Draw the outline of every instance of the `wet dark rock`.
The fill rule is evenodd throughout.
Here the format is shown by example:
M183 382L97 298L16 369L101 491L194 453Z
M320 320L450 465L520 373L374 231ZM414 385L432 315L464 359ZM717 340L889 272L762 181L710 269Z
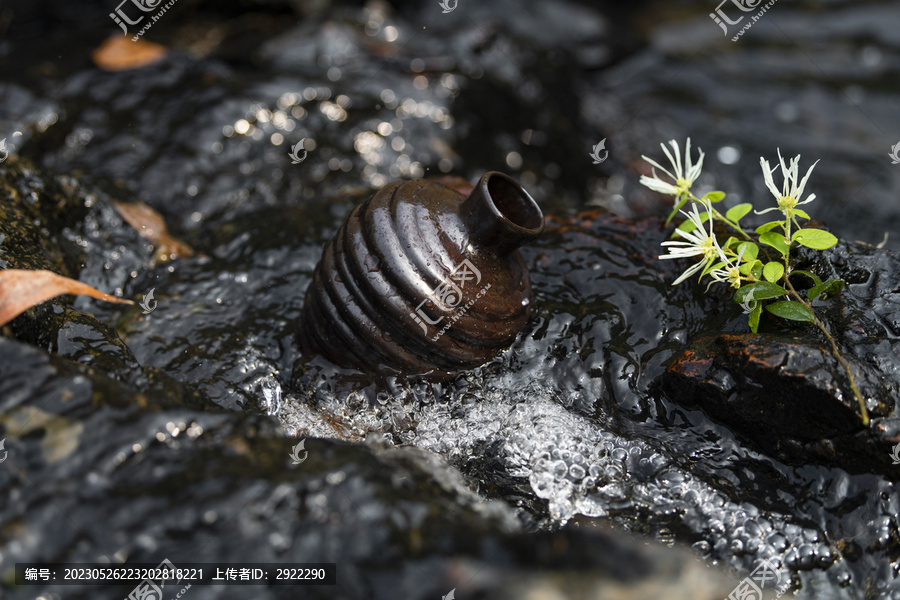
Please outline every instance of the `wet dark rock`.
M31 270L44 269L83 281L106 292L121 292L129 265L136 269L141 263L139 257L145 253L135 231L122 222L105 196L85 189L69 176L51 176L37 170L27 159L13 157L0 166L0 193L4 197L0 207L0 259L4 267ZM113 376L126 378L140 372L140 367L131 352L119 337L114 327L86 312L97 307L98 301L79 298L74 302L84 313L69 308L71 296L62 295L33 307L12 321L8 327L16 338L85 364L91 364Z
M675 358L659 381L661 392L679 402L698 405L713 418L724 423L759 446L762 450L790 463L801 465L813 461L843 468L856 473L877 471L886 475L894 471L890 456L892 443L867 434L861 422L857 403L851 394L841 366L828 350L817 345L814 339L783 335L709 334L696 339L687 350ZM889 397L884 380L873 368L854 365L860 391L867 397ZM888 407L881 403L877 412L870 409L872 417L889 415L892 404Z
M412 448L388 449L324 440L308 442L309 458L298 466L291 465L290 448L274 420L265 417L190 409L185 393L163 393L149 384L133 390L95 370L0 337L0 422L6 428L8 458L0 472L0 483L10 501L0 506L0 522L20 540L41 539L44 528L52 527L56 545L6 546L7 558L35 561L85 561L122 560L154 562L164 556L175 562L247 561L250 546L256 562L338 562L338 586L304 588L305 598L391 598L430 598L455 588L471 597L503 597L537 566L546 573L577 574L576 580L585 587L649 585L655 580L711 600L722 595L729 582L682 553L653 549L620 533L575 531L526 536L514 511L500 500L487 503L436 455ZM199 598L294 598L297 592L289 588L194 588L190 594ZM130 589L44 586L41 591L75 599L115 593L123 597ZM10 581L11 559L0 570L0 580ZM20 589L9 598L34 597ZM70 491L62 497L54 492L61 486ZM101 519L107 527L90 526Z

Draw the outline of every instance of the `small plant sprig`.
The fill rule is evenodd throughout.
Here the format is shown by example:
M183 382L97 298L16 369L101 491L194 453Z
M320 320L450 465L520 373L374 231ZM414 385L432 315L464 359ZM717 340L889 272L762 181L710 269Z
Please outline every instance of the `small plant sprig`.
M700 258L674 281L674 286L696 274L710 279L707 289L715 282L726 283L734 289L734 299L748 316L749 328L756 334L763 310L784 319L815 324L829 342L832 354L843 368L859 407L864 426L869 424L868 412L849 365L840 352L835 339L814 311L813 300L835 296L843 289L845 282L840 279L821 280L815 273L795 268L791 253L792 246L799 245L816 250L826 250L839 242L835 236L824 230L801 226L798 219L810 220L809 215L799 207L815 200L815 193L801 200L807 183L817 162L812 165L801 180L799 176L799 154L787 163L778 151L779 164L772 168L764 157L760 161L766 186L775 197L777 206L756 212L751 203L738 204L722 214L713 205L725 199L725 192L713 191L698 198L690 189L702 171L704 153L698 149L699 159L693 164L689 137L683 159L677 142L670 140L671 152L664 144L660 144L672 167L671 171L645 155L641 157L653 167L651 176L642 176L640 182L648 188L675 198L674 207L666 222L667 226L679 212L687 218L675 230L673 235L679 238L662 242L669 252L660 259ZM778 210L784 218L765 223L749 233L741 227L740 221L751 212L760 215ZM715 221L722 223L734 233L721 244L714 230ZM795 275L805 276L814 285L800 293L790 279ZM780 165L783 180L782 189L778 190L773 176ZM662 179L657 169L663 172L672 182ZM690 202L690 210L682 210Z

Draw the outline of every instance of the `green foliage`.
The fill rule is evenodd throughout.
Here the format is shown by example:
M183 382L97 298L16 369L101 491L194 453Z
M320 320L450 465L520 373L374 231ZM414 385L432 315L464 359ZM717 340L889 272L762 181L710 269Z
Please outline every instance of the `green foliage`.
M757 303L753 308L749 314L748 324L751 330L754 334L758 332L758 328L763 307L763 303Z
M809 300L813 300L822 295L830 297L835 295L841 291L845 285L845 281L838 279L830 279L827 281L816 285L807 291L807 297Z
M765 309L776 316L795 321L801 321L814 322L816 318L812 310L806 305L800 302L794 301L778 301L767 305L766 304Z
M809 204L815 196L802 197L815 163L801 180L798 155L786 164L779 152L779 162L773 170L764 158L760 161L766 186L775 198L776 206L758 212L750 202L737 204L721 214L714 206L727 196L721 191L709 192L698 198L690 189L699 176L704 155L701 150L698 163L692 162L688 139L684 161L678 162L670 157L675 181L666 181L655 171L653 177L642 176L641 183L652 189L675 197L675 205L667 224L681 211L687 218L673 233L673 239L662 244L669 247L669 254L660 257L673 259L692 258L695 262L674 283L681 283L699 272L699 280L710 279L707 291L714 282L725 283L734 291L734 300L748 316L748 326L754 334L759 330L763 311L783 321L813 323L832 342L833 354L846 366L829 331L813 311L813 301L832 297L841 292L845 285L843 280L833 278L823 282L815 273L796 268L796 259L790 251L796 245L819 251L830 249L837 244L838 238L826 230L801 227L797 219L811 220L809 214L798 206ZM768 221L757 226L752 236L740 223L752 212L760 214L778 210L784 219ZM864 400L856 387L851 369L844 367L859 405L864 425L869 422ZM732 233L722 245L714 227L698 227L711 221ZM774 176L780 165L783 187L776 185ZM653 167L660 166L650 158L644 157ZM677 153L678 147L674 140L669 143ZM689 205L688 213L681 210Z
M791 240L811 249L822 250L828 249L837 244L838 240L834 235L826 231L818 229L799 229L793 235Z
M772 299L787 295L788 291L780 285L766 281L759 281L742 287L735 292L734 299L736 302L741 303L748 301L748 296L752 295L749 300L758 301Z
M763 270L763 275L767 281L774 283L780 280L784 274L785 270L782 263L771 261L766 264Z
M838 243L837 237L822 229L800 227L798 219L810 219L809 214L799 206L811 202L814 196L803 199L803 191L812 169L800 181L799 157L792 159L788 168L779 156L782 177L786 180L783 189L776 185L773 175L778 169L770 169L766 160L761 159L766 186L775 198L777 206L756 212L751 202L739 203L722 213L713 206L726 198L723 191L711 191L698 198L689 188L700 174L699 163L693 164L689 173L673 163L674 172L679 179L673 183L663 182L657 177L641 179L646 186L675 195L675 205L670 220L680 212L690 218L679 224L673 234L671 254L663 258L700 257L701 263L694 265L679 278L679 282L698 272L700 279L708 278L711 282L727 283L734 291L734 299L748 315L748 324L753 332L757 332L763 311L783 320L819 323L812 308L813 300L830 298L842 291L845 282L836 278L824 282L815 273L797 268L791 250L798 245L815 250L826 250ZM741 222L752 213L760 214L779 210L783 219L766 221L755 228L755 237L741 226ZM712 236L707 225L711 220L731 233L722 245L714 227ZM683 164L689 165L688 150ZM785 190L790 190L791 196L784 196ZM672 149L678 149L673 140ZM688 206L690 214L682 209Z
M760 235L770 231L776 227L780 226L783 227L785 226L785 221L774 221L763 224L755 229L756 233Z
M773 247L780 252L782 256L787 257L789 253L789 247L785 240L784 235L774 232L769 231L760 235L759 237L760 243Z
M742 203L733 207L726 212L726 218L736 223L753 210L753 205L749 203Z

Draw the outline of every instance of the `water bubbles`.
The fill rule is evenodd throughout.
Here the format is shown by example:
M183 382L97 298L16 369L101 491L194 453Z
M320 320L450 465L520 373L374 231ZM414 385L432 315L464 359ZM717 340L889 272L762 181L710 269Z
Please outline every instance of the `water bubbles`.
M396 439L439 454L449 463L464 470L501 469L503 477L545 502L552 524L561 526L577 515L599 517L614 512L638 519L647 512L671 527L659 536L673 540L672 530L689 532L697 552L721 560L733 557L732 565L751 570L765 557L779 567L782 582L789 576L788 569L817 569L840 560L816 529L788 522L785 517L769 509L763 511L748 502L738 502L686 468L667 451L638 438L612 432L600 427L595 419L566 406L559 389L545 389L539 380L523 381L515 371L501 371L488 377L474 372L448 385L418 384L418 388L394 393L371 393L371 406L362 405L350 411L345 394L317 398L317 410L335 411L346 428L380 437L389 432ZM387 121L373 120L366 135L357 135L361 150L368 144L387 146ZM885 521L878 521L874 526L885 530ZM585 383L575 375L573 386Z
M778 532L775 532L767 538L766 542L772 549L779 553L783 553L788 547L788 542L786 537L782 534Z
M575 464L569 467L568 474L571 479L576 482L585 478L586 472L582 466L577 464Z
M282 407L282 391L280 385L274 376L266 376L260 382L260 387L264 398L267 414L272 415L277 415L280 411Z

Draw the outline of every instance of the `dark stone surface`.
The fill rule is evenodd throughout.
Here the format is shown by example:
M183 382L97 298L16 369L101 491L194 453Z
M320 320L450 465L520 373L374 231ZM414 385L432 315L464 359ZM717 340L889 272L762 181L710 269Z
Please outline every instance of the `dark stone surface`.
M676 401L699 406L713 418L724 423L767 453L793 464L802 465L811 461L840 467L856 473L876 471L890 476L895 470L890 458L893 440L878 435L882 428L875 427L872 434L862 425L857 404L852 396L841 366L828 350L818 345L815 339L779 334L734 334L708 334L693 341L688 349L674 359L659 381L661 391ZM869 365L857 365L853 369L862 393L869 397L888 397L889 382ZM889 414L893 407L882 404L870 416L877 418Z

